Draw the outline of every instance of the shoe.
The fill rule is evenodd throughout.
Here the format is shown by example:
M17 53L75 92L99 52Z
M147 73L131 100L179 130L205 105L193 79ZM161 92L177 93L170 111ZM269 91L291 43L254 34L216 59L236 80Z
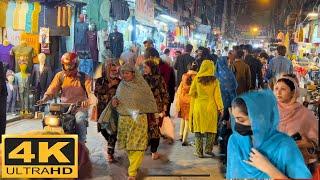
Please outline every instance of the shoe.
M107 155L107 160L109 163L113 163L114 161L114 156L110 154Z
M213 157L215 157L215 154L212 152L206 152L204 153Z
M184 142L183 141L182 146L188 146L190 145L186 142Z
M193 154L199 158L204 158L204 155L202 154L195 153Z
M160 154L156 152L154 153L152 153L152 159L154 160L158 160L160 158Z
M179 140L182 142L183 138L181 135Z
M130 176L126 179L129 180L136 180L136 177L134 176Z

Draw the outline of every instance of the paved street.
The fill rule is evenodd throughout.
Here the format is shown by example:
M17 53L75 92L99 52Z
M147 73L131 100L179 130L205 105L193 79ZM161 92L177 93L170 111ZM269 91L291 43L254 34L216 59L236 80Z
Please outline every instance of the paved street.
M151 153L147 152L143 162L143 165L139 173L139 179L154 180L163 180L167 179L178 180L201 179L205 180L213 179L218 180L224 178L219 171L219 161L216 159L207 157L202 159L196 158L193 154L194 149L192 146L182 147L180 141L176 141L173 145L170 145L165 142L161 142L159 151L162 155L161 159L156 161L151 159ZM108 180L106 179L125 180L127 171L128 161L123 151L116 151L116 158L117 162L113 164L108 164L104 157L104 149L106 146L106 142L102 136L96 132L96 123L90 122L90 126L88 130L88 140L87 145L90 151L90 155L94 170L93 174L95 179ZM42 129L41 120L23 120L7 124L7 134L18 133L22 133L31 130L37 130ZM176 131L178 134L179 125L179 121L175 120L176 127ZM190 140L192 140L194 136L190 136Z

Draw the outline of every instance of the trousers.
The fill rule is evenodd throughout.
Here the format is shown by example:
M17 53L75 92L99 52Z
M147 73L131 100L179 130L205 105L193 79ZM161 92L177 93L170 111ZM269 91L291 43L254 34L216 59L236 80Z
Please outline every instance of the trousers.
M129 165L128 172L129 176L136 176L137 174L137 172L142 163L144 156L144 151L127 151L129 160L130 165L129 163Z
M88 116L88 112L86 111L79 111L75 114L76 122L76 131L78 135L79 141L80 142L85 143L86 141L87 132Z
M179 134L182 138L182 142L185 143L187 143L188 139L189 130L188 125L188 121L187 121L183 119L181 119L180 122L180 130Z
M196 131L195 136L195 145L196 153L199 155L203 155L203 138L206 138L205 150L204 148L206 154L208 154L212 153L214 140L215 136L215 134L213 133L207 133L209 132L202 134Z

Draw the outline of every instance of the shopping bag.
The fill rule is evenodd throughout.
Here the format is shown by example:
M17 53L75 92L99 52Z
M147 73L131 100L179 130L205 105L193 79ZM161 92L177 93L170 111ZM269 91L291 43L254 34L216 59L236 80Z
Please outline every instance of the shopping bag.
M167 116L163 118L163 122L161 128L160 126L160 131L162 135L172 139L174 139L174 135L175 133L174 129L174 125L171 119Z
M98 121L98 113L97 106L93 106L91 110L90 119L91 121L96 122Z
M180 117L179 116L179 109L176 107L179 107L178 101L178 97L176 92L173 103L172 102L170 108L170 112L169 112L171 117L176 118Z

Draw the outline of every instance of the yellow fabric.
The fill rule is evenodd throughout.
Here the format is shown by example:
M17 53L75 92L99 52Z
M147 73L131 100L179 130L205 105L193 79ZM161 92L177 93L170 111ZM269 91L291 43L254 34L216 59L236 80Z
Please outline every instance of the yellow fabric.
M289 48L290 44L290 40L289 36L290 38L289 32L285 35L284 46L287 48L285 49L290 49L290 46ZM291 51L287 51L287 54L291 53L289 52Z
M61 13L62 7L60 6L58 6L57 20L57 26L60 27L61 25Z
M223 105L220 88L220 84L217 79L212 83L208 85L204 85L199 82L199 77L208 76L213 75L215 67L212 61L204 60L202 64L198 73L192 83L189 94L191 96L191 100L189 118L189 128L191 132L195 132L206 133L206 132L217 133L218 110L223 110Z
M20 21L19 14L19 10L20 10L22 5L21 0L17 0L16 3L16 8L14 9L13 16L14 16L13 19L13 28L14 30L18 30L19 28L19 19Z
M128 169L128 175L131 176L135 177L137 174L138 167L139 169L141 165L144 157L144 151L128 151L128 155L129 163L130 163Z
M303 42L304 40L304 33L303 28L300 28L298 36L298 40L299 42Z
M202 63L202 64L199 71L196 76L197 77L212 76L213 76L216 70L215 66L213 62L209 60L204 60Z
M34 56L36 57L33 58L33 62L34 64L38 64L39 63L38 58L37 54L38 55L40 51L39 35L37 34L21 33L20 38L21 41L26 41L28 45L29 46L33 48L34 50L34 54L35 52Z
M41 4L39 2L35 2L34 5L34 10L32 14L32 15L31 19L32 18L31 22L32 22L31 28L31 32L34 33L38 33L39 25L39 15L41 11Z
M72 10L70 6L67 7L67 11L68 15L67 13L68 17L68 26L71 27L71 22L72 14Z
M1 16L0 21L0 27L5 27L6 25L6 14L8 6L8 1L6 0L1 0L0 3L0 18Z
M26 24L26 17L28 10L28 3L25 1L21 1L20 4L20 9L18 11L18 15L19 21L17 29L18 27L18 30L25 30Z

